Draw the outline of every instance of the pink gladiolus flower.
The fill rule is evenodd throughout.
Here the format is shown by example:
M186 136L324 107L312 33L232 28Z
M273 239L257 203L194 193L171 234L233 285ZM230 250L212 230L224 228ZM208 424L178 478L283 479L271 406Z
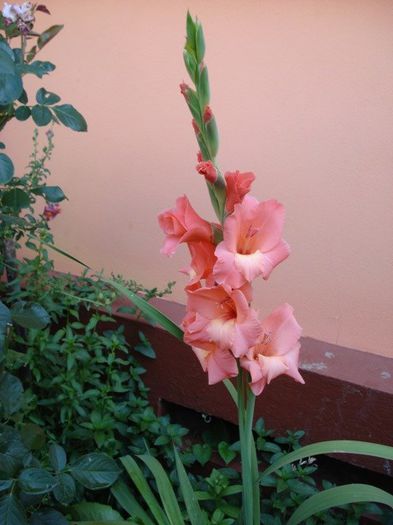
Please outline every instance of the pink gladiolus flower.
M189 243L203 241L208 242L212 242L212 232L210 223L204 220L195 212L186 196L181 196L176 201L176 207L162 212L158 217L159 223L166 236L164 244L160 252L171 257L175 252L178 244L185 242Z
M293 314L293 308L287 304L283 304L275 310L262 323L262 334L257 345L252 348L248 351L246 356L241 358L241 366L249 372L251 376L251 380L250 387L255 395L259 395L265 387L269 383L278 376L282 374L292 377L294 380L304 384L304 381L298 370L298 365L300 345L299 340L301 332L301 328L296 321Z
M197 166L196 167L197 172L205 177L206 180L213 184L216 182L217 178L217 171L214 165L211 161L202 161L204 162L199 162Z
M226 210L229 214L233 212L235 204L242 202L243 198L250 190L252 182L255 180L255 176L252 172L248 172L242 173L238 171L233 172L228 172L224 175L226 182L227 186L226 205L225 204Z
M289 254L289 246L281 237L284 221L284 207L275 200L271 200L260 202L247 194L242 203L235 205L234 212L225 219L223 240L216 248L217 263L214 268L213 273L217 283L239 289L246 282L250 282L255 278L260 275L267 279L274 267L284 260Z
M44 208L43 214L44 218L48 221L54 219L60 212L61 214L61 208L59 204L52 203L48 203Z
M238 373L237 361L229 350L220 348L219 346L214 343L204 343L203 348L197 347L192 347L192 349L199 360L204 371L208 373L208 381L209 385L215 384L225 379L229 378L236 377Z
M201 241L199 242L190 242L188 245L192 258L190 267L181 271L190 277L190 282L188 286L190 286L202 280L206 280L206 286L214 286L214 279L212 274L214 265L217 260L215 253L214 254L216 246L210 242Z
M220 349L230 349L235 357L243 356L250 348L255 345L261 332L261 325L257 318L257 313L249 305L251 287L247 285L241 290L228 291L221 286L206 287L191 291L187 291L188 296L187 313L183 324L185 329L184 341L192 346L198 347L200 342L205 343L215 342Z

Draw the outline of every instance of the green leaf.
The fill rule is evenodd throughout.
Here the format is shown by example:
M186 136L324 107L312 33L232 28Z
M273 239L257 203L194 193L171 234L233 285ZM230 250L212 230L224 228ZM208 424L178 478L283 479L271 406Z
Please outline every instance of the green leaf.
M24 424L21 430L21 436L24 444L31 450L39 450L43 448L45 444L46 438L45 430L41 427L33 423Z
M59 512L53 509L45 509L45 510L34 513L31 518L31 525L70 525L67 519Z
M39 49L41 49L46 45L63 29L64 25L53 25L42 33L39 37L37 41L37 45Z
M73 130L82 132L87 131L87 123L83 116L70 104L62 104L64 105L53 106L53 110L56 116L62 124L69 128Z
M13 178L14 172L14 166L12 160L6 154L2 153L0 153L0 184L6 184Z
M56 484L56 479L47 471L41 468L28 468L23 470L20 474L18 479L19 485L22 491L28 494L32 494L36 495L41 494L45 494L50 492Z
M228 443L224 441L223 441L218 444L218 451L220 456L226 464L230 463L236 456L236 452L232 451Z
M86 488L93 490L109 487L116 481L120 473L120 470L114 460L104 453L92 453L83 456L76 461L70 468L70 472L75 479Z
M99 503L87 502L84 502L73 505L71 508L71 513L74 519L82 520L87 521L106 521L110 522L118 520L122 521L122 516L118 512L108 505L106 505Z
M202 70L200 75L199 84L199 93L202 106L203 107L204 107L209 104L210 100L210 91L207 66L206 68L206 65Z
M60 503L64 505L69 505L75 499L76 493L76 484L74 480L70 474L61 472L56 477L56 481L57 483L53 490L53 494L56 500Z
M296 525L302 522L317 513L333 507L354 503L365 502L375 502L387 505L393 508L393 495L390 494L376 487L370 485L360 484L350 484L342 486L331 488L316 494L312 496L301 504L293 514L286 525Z
M192 54L186 49L184 49L183 54L184 62L188 73L193 82L195 83L197 78L196 74L198 65L197 64L196 60L193 54Z
M212 157L215 158L218 152L219 142L218 130L216 122L214 115L206 124L206 132L209 146Z
M142 524L146 525L155 525L155 524L148 515L138 502L130 490L127 486L123 481L119 479L111 488L111 492L117 501L120 506L131 516L139 519Z
M181 341L183 341L183 331L172 321L141 297L131 291L121 284L114 280L109 280L103 279L103 281L118 291L122 295L126 297L145 315L153 321L157 323L172 335Z
M203 466L211 459L212 451L212 450L211 446L205 443L201 444L197 443L199 444L194 444L192 447L192 451L194 455L196 460Z
M5 40L0 40L0 51L4 52L14 63L15 59L14 51Z
M47 201L53 203L57 203L63 201L66 197L62 189L58 186L42 186L34 189L32 191L34 194L43 196Z
M120 460L142 497L146 503L147 507L150 511L159 525L168 525L169 523L163 511L154 495L141 470L135 461L131 456L127 456L120 458Z
M22 106L24 105L20 106L15 110L15 115L16 119L20 121L24 121L28 119L30 117L31 113L31 111L29 107L27 106Z
M23 507L15 495L11 494L0 497L0 523L3 525L28 525L25 513Z
M21 96L18 99L18 101L22 104L27 104L28 102L28 96L25 90L23 89Z
M56 67L53 63L46 61L40 61L38 60L31 63L24 63L17 66L16 70L23 74L32 74L40 78L49 73L53 71Z
M5 50L3 46L0 50L0 105L4 106L11 103L22 95L23 85L21 77L13 60Z
M43 245L48 247L60 254L79 264L88 270L92 269L91 268L83 262L76 258L72 256L72 255L50 243L48 243L32 235L32 237L43 244Z
M199 505L197 497L193 489L189 479L179 456L178 451L174 448L176 467L183 499L186 506L189 522L190 520L191 525L202 525L206 524L206 518L202 512Z
M13 209L13 211L18 212L22 209L30 207L30 201L28 193L27 193L19 188L13 188L4 192L2 198L2 204Z
M41 105L37 105L33 106L31 111L33 120L37 126L45 126L49 124L52 120L52 114L50 110L45 106Z
M55 104L61 100L60 96L54 93L48 91L44 88L39 88L36 94L36 100L38 104L45 105L50 105Z
M41 329L47 326L50 321L50 317L46 310L40 305L36 303L31 303L20 301L13 306L11 310L12 318L14 322L25 328L37 329Z
M157 459L149 455L140 455L137 457L144 462L152 473L155 479L157 485L157 489L159 494L168 519L171 525L184 525L184 522L171 482L162 466Z
M189 11L187 11L186 23L186 27L187 39L191 44L195 44L195 24L193 19Z
M58 472L64 469L66 465L67 461L67 456L65 450L59 445L55 443L52 443L49 448L49 460L51 465L56 472Z
M333 440L320 442L305 446L281 457L262 473L261 477L267 476L277 471L283 466L302 459L322 454L344 453L348 453L373 456L393 461L393 447L374 443L349 440Z
M196 32L195 32L196 54L198 63L201 63L203 60L205 52L205 41L203 32L203 28L199 22L198 21L195 25Z
M0 376L0 404L2 407L6 416L8 417L16 412L20 409L22 403L23 393L23 386L20 380L15 376L7 372L3 372Z

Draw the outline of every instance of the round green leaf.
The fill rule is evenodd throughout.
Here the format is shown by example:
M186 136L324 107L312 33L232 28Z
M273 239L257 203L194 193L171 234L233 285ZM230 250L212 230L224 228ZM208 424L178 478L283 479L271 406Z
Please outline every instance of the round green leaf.
M7 184L12 178L14 174L14 166L11 159L6 154L2 153L0 153L0 184Z
M50 321L50 317L46 310L40 305L36 303L29 303L22 301L20 301L13 306L11 310L12 318L14 322L25 328L41 329L45 327Z
M27 106L19 106L15 111L15 115L16 119L20 121L24 121L28 119L30 117L31 113L31 111L29 107Z
M31 525L69 525L68 520L59 512L53 509L47 509L34 513L31 517Z
M0 497L0 523L3 525L27 525L27 521L25 513L23 507L17 498L14 494L11 494Z
M70 104L62 104L64 105L53 106L53 110L56 116L61 123L75 131L87 131L87 123L83 116Z
M67 462L67 458L65 450L58 444L52 443L49 448L49 459L51 464L55 471L59 471L63 470Z
M15 212L19 212L21 209L29 207L30 203L29 195L24 191L18 188L14 188L3 193L2 202L3 206L11 207Z
M53 203L57 203L63 201L66 197L62 189L58 186L41 186L43 187L35 188L33 191L35 194L43 196L47 201Z
M21 406L23 393L23 387L21 381L17 377L5 372L0 375L0 405L3 409L7 416L11 415L19 410Z
M52 116L51 112L46 106L40 105L35 105L32 109L32 117L34 121L37 126L45 126L51 122L52 120Z
M50 105L55 104L61 100L61 98L56 94L48 91L44 88L41 88L37 91L36 96L36 100L38 104L45 105Z
M104 453L92 453L83 456L76 461L71 467L70 471L73 477L81 484L88 489L93 490L108 487L116 481L120 473L120 470L115 461Z
M21 436L24 444L31 450L40 450L45 445L46 437L45 432L43 428L35 424L31 423L26 423L28 424L24 424L21 430Z
M44 494L50 492L57 483L55 478L47 471L43 469L39 468L28 468L23 470L20 474L18 479L20 487L22 491L28 494Z
M57 477L56 476L57 484L53 490L53 494L57 501L63 505L67 505L71 503L75 499L76 491L76 485L74 480L70 474L64 473L59 473Z
M28 102L28 96L25 90L23 90L21 95L18 99L18 101L22 104L27 104Z
M17 70L15 64L6 50L2 47L0 50L0 105L4 106L11 103L21 95L23 90L23 85L21 76ZM3 41L2 43L6 45Z

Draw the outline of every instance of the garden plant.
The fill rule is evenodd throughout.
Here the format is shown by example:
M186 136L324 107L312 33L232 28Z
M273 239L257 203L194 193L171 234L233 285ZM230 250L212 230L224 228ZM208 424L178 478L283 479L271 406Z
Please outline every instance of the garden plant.
M35 60L36 55L63 27L57 24L40 34L35 32L35 16L50 14L44 5L26 3L4 5L0 21L0 115L1 129L12 119L22 121L32 118L37 127L50 126L43 135L34 130L32 156L24 174L17 176L11 158L0 152L0 265L3 276L0 286L0 521L4 525L128 524L141 525L220 525L347 524L356 525L364 512L378 516L382 524L390 519L386 506L393 507L393 497L381 489L360 483L337 487L327 481L316 482L318 454L348 452L393 459L393 450L387 446L351 441L326 442L301 447L302 431L288 431L283 437L266 428L263 419L254 422L254 402L273 379L283 373L302 383L298 367L300 328L289 305L284 304L260 321L252 305L252 281L259 276L267 280L271 271L289 255L289 247L282 237L284 207L274 199L260 202L249 194L255 174L236 171L222 174L217 164L218 130L211 104L202 25L188 14L184 61L194 87L182 83L181 91L192 114L192 122L199 147L197 171L205 180L218 223L202 220L185 196L177 199L175 207L160 214L158 222L166 235L162 253L171 256L180 244L187 244L191 257L186 290L188 310L180 328L148 302L171 292L174 282L161 291L118 276L106 278L57 246L50 229L51 220L61 220L60 202L67 198L60 187L48 185L54 142L53 124L62 124L76 131L87 131L86 119L69 104L59 104L61 97L40 87L32 105L23 86L24 74L42 77L56 68L51 62ZM153 360L158 349L153 349L141 328L137 343L128 343L123 326L115 317L112 305L118 293L130 299L134 306L118 309L156 323L190 346L212 384L223 381L238 410L239 435L224 424L194 434L167 415L158 416L150 404L138 356ZM55 273L51 249L70 257L86 267L79 277Z

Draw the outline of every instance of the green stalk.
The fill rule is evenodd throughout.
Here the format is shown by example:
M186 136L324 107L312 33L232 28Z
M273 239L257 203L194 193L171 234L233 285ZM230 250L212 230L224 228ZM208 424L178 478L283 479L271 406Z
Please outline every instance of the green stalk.
M243 525L254 525L253 510L253 483L251 465L251 451L249 435L249 414L247 398L248 398L247 392L248 388L246 377L246 372L241 368L239 368L238 385L238 419L240 440L241 454L242 489L242 511Z

